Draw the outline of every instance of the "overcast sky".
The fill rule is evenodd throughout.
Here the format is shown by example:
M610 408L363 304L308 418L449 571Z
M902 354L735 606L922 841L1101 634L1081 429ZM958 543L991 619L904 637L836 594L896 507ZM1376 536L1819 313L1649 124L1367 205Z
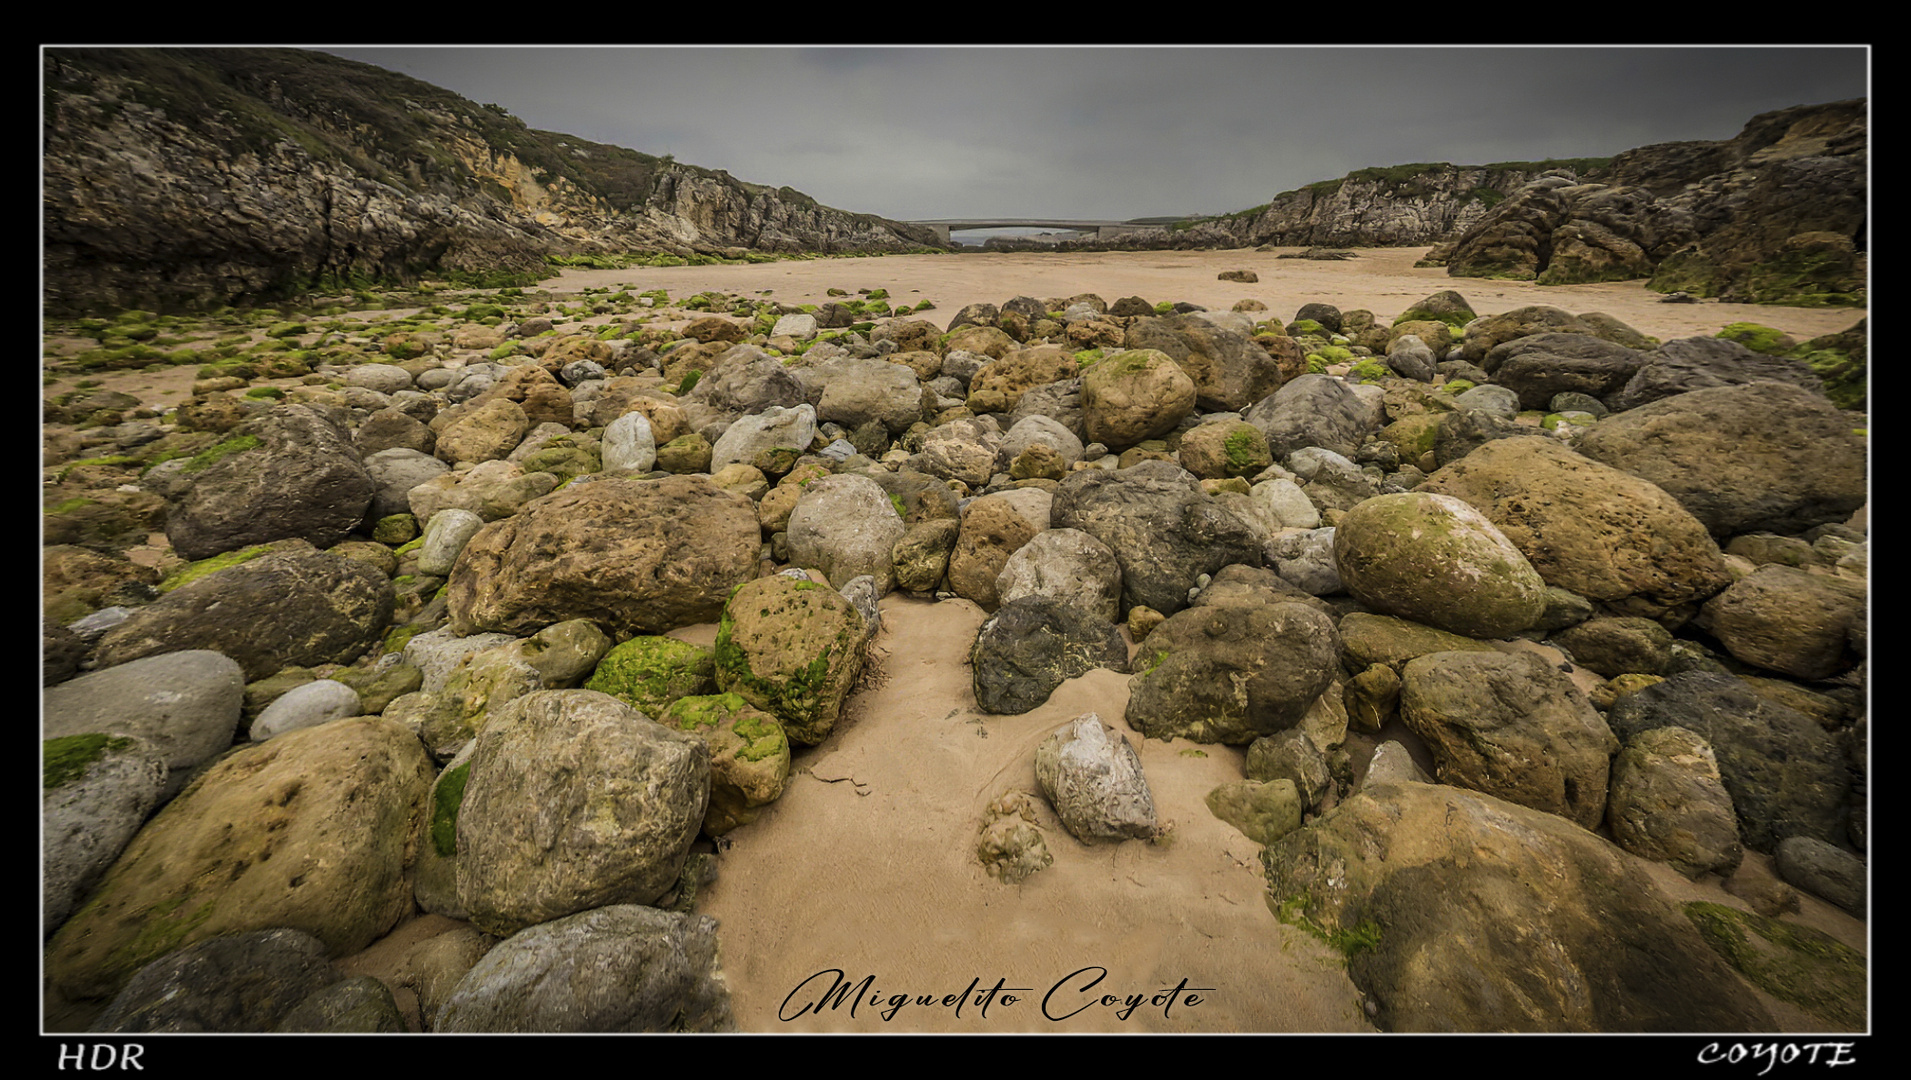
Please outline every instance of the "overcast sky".
M569 48L311 46L419 78L478 102L500 104L531 126L728 171L741 180L796 188L833 207L901 219L1060 215L1106 219L1234 211L1267 202L1276 194L1365 167L1437 160L1463 164L1608 155L1654 142L1729 139L1759 112L1869 95L1867 47L1347 47L1054 47Z

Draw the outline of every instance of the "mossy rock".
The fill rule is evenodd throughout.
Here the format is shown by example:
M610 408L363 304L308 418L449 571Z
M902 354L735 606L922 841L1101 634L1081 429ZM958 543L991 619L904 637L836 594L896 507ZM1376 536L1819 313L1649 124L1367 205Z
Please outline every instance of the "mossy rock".
M679 698L713 693L716 689L713 651L669 637L645 635L632 638L612 648L599 663L583 688L611 694L654 719Z
M1749 322L1734 322L1723 328L1716 337L1736 342L1756 352L1776 356L1784 355L1796 347L1796 342L1781 331L1771 327Z
M1715 903L1693 900L1682 908L1708 944L1759 989L1805 1010L1833 1025L1833 1031L1861 1031L1866 1027L1866 958L1854 949L1813 928L1766 917Z

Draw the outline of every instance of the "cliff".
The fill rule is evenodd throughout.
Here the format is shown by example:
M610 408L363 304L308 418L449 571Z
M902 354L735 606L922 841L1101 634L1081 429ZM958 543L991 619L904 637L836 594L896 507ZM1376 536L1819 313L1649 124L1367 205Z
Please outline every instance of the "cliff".
M329 280L412 279L424 273L519 274L540 270L549 255L637 252L738 255L747 251L884 252L942 246L933 232L886 219L829 208L792 189L744 183L723 172L528 127L505 111L377 67L295 49L50 49L44 54L43 200L45 300L50 312L127 307L188 308L271 299Z
M1779 110L1754 117L1734 140L1657 144L1619 154L1596 178L1553 173L1534 180L1429 257L1455 276L1509 277L1548 284L1648 278L1651 289L1745 302L1826 305L1863 303L1866 278L1867 105L1863 99Z

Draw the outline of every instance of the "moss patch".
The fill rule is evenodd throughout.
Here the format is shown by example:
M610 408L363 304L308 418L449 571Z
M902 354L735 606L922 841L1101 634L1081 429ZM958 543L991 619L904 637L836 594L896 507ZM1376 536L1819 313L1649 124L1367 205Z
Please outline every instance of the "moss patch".
M1683 905L1684 912L1712 948L1762 990L1836 1025L1836 1030L1861 1030L1865 1027L1866 965L1865 956L1816 929L1760 916L1715 903L1696 901Z
M273 544L263 544L224 553L191 563L174 572L158 585L159 592L166 593L216 572L253 560L274 550Z
M124 750L132 746L134 741L124 737L105 734L83 734L43 740L43 790L53 790L83 778L89 767L109 752Z
M433 789L433 802L430 823L430 836L435 851L442 857L456 856L457 819L469 777L470 762L466 762L446 772Z

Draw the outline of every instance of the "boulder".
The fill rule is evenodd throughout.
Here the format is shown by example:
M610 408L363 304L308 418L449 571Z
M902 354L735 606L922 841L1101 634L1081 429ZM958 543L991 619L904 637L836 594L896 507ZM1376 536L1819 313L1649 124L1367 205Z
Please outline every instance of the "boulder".
M348 664L376 645L391 619L395 598L390 580L364 563L339 555L296 549L262 555L179 586L104 634L94 655L103 668L173 651L206 650L220 653L239 663L247 681L263 678L289 665Z
M1742 842L1753 850L1769 853L1787 836L1806 836L1834 843L1843 836L1853 777L1839 739L1803 714L1760 695L1741 680L1728 675L1696 670L1682 672L1618 697L1605 715L1615 735L1629 743L1641 732L1668 727L1688 728L1712 746L1721 778L1737 815Z
M87 903L49 942L45 969L54 986L71 998L100 998L116 993L143 965L184 946L228 933L283 927L310 932L333 958L360 951L413 911L407 870L424 833L426 797L435 771L416 737L397 722L368 716L296 731L232 754L211 767L135 836Z
M1867 498L1866 439L1854 432L1853 415L1838 409L1819 394L1786 383L1756 382L1745 385L1694 390L1637 407L1602 420L1579 439L1575 448L1587 457L1649 481L1673 496L1717 538L1753 532L1798 534L1816 525L1845 521Z
M526 506L518 515L489 524L468 542L451 575L447 594L451 629L460 636L482 631L528 634L556 622L585 617L613 635L656 634L681 626L714 620L731 589L755 575L760 536L754 506L744 497L722 491L704 476L673 476L651 481L603 480L571 486Z
M1439 782L1485 792L1513 803L1565 817L1590 831L1605 817L1610 761L1620 746L1605 722L1568 677L1534 653L1451 652L1426 655L1408 662L1403 669L1400 705L1402 719L1432 750Z
M1152 738L1182 738L1239 745L1296 726L1339 671L1340 641L1332 620L1314 606L1270 588L1249 588L1234 594L1210 589L1192 606L1172 616L1150 631L1135 664L1126 715L1129 726Z
M838 589L854 578L866 574L876 578L880 593L887 593L895 586L894 549L908 529L884 488L869 477L847 473L817 478L805 485L790 514L787 526L790 565L820 570Z
M1089 367L1082 375L1082 403L1087 439L1114 447L1126 447L1168 433L1195 408L1194 380L1172 359L1156 350L1142 349L1116 353Z
M229 438L187 465L193 481L167 508L166 536L183 559L196 560L239 548L289 538L305 539L317 547L327 547L343 539L364 520L377 488L347 436L317 410L303 405L282 405L238 427Z
M675 887L704 815L710 783L709 749L701 739L666 728L608 695L586 690L532 692L502 706L478 737L457 819L457 876L459 896L475 927L503 937L530 926L609 904L649 904Z
M1087 844L1136 838L1152 839L1159 831L1154 802L1137 754L1126 738L1103 723L1097 714L1090 712L1074 718L1051 733L1035 751L1035 771L1043 793L1070 834Z
M1723 783L1714 751L1704 738L1683 728L1667 727L1643 731L1628 741L1613 762L1606 817L1614 841L1636 856L1667 864L1693 880L1710 871L1729 876L1739 865L1744 855L1731 799Z
M1127 667L1127 647L1116 625L1104 615L1061 598L1030 595L1005 603L981 625L970 656L974 692L979 709L992 714L1022 714L1041 706L1061 683L1099 667L1121 671Z
M866 624L863 616L838 591L803 578L776 575L749 581L735 590L724 608L715 645L718 690L739 695L751 705L771 714L782 724L790 741L803 745L822 743L838 721L844 702L862 670Z
M1050 526L1084 531L1113 551L1121 567L1123 609L1139 604L1170 615L1188 605L1188 593L1200 575L1214 573L1231 564L1260 565L1260 541L1251 528L1218 505L1185 471L1172 466L1160 467L1152 465L1119 471L1083 470L1072 473L1056 488Z
M1491 441L1433 475L1416 491L1458 497L1480 511L1532 564L1546 584L1561 587L1607 607L1612 613L1652 618L1700 603L1730 584L1721 553L1705 528L1669 495L1651 483L1591 460L1546 437L1523 437Z
M458 984L435 1017L434 1031L454 1033L520 1033L524 1034L736 1031L727 988L718 963L717 920L618 903L566 917L520 931L485 954Z
M1474 637L1505 638L1528 628L1545 612L1545 584L1523 554L1479 511L1456 497L1419 492L1375 496L1360 503L1344 515L1334 530L1333 554L1340 581L1352 595L1373 610Z
M1379 427L1373 408L1343 382L1328 375L1301 375L1245 411L1243 418L1267 435L1269 451L1277 460L1305 447L1321 447L1348 457L1354 455Z
M1372 782L1311 825L1284 836L1264 850L1268 905L1283 922L1302 924L1348 952L1348 974L1374 1004L1374 1021L1385 1031L1675 1032L1772 1031L1776 1022L1749 987L1711 949L1671 900L1618 847L1559 817L1449 785Z

